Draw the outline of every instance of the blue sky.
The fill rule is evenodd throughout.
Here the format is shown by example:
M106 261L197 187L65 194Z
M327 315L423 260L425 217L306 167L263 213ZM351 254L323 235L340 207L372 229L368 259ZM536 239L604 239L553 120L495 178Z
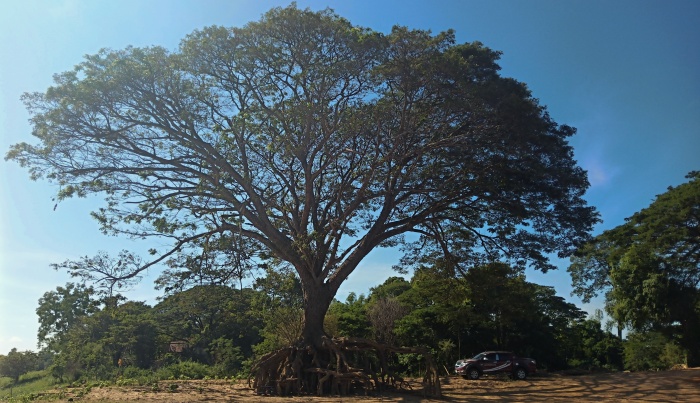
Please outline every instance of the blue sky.
M596 232L619 225L629 216L646 206L669 186L685 182L685 174L700 167L700 1L652 1L552 0L504 1L437 0L433 1L297 1L298 7L318 10L330 7L353 23L387 33L395 24L439 32L453 27L459 42L477 41L502 52L502 74L525 82L556 121L579 128L572 141L579 164L588 171L592 186L585 198L600 211L604 222L596 228ZM107 2L80 0L24 1L0 4L0 150L4 156L11 144L23 141L33 143L26 111L19 98L23 92L44 91L52 82L52 75L72 68L84 55L96 53L100 48L159 45L175 50L181 38L194 30L208 25L241 26L275 6L286 6L290 2L270 1L123 0ZM147 248L131 241L102 235L88 213L99 205L99 200L68 200L53 210L55 188L45 182L30 182L27 172L11 162L0 161L0 355L12 349L36 349L36 305L43 293L71 280L66 274L53 271L48 265L104 251L115 253L122 249L142 251ZM344 299L350 291L362 293L394 274L390 268L400 256L388 251L374 252L341 288L338 298ZM554 286L562 296L588 310L601 306L599 301L584 306L571 294L570 279L566 271L567 261L561 261L559 270L545 274L528 272L529 281ZM157 295L148 278L126 296L152 302Z

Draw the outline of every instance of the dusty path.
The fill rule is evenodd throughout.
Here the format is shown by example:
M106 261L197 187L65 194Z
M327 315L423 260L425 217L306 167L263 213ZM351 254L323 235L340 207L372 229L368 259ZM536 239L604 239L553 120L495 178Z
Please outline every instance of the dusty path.
M315 403L346 402L364 402L368 403L383 402L411 403L462 402L525 402L529 403L546 402L681 402L700 402L700 368L662 372L622 373L575 376L557 376L553 375L532 377L524 381L514 381L504 378L494 378L470 381L458 377L442 378L443 399L427 399L414 394L397 394L369 397L327 397L323 398L307 396L288 397L256 396L242 383L234 384L228 381L192 381L160 382L156 391L153 387L113 387L93 388L86 394L79 396L80 390L69 390L61 401L66 401L70 398L77 402L123 402L127 401L152 402L279 402L311 402ZM171 384L178 384L175 389Z

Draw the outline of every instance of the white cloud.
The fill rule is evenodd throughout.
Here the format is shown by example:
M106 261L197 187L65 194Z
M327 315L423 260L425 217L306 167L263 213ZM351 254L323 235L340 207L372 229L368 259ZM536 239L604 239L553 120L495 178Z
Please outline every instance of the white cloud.
M619 173L619 169L614 167L608 166L599 156L591 156L587 159L582 161L581 166L588 172L588 178L592 188L604 187L610 184Z
M15 348L19 351L36 351L36 342L31 339L28 341L24 338L19 336L13 335L7 336L0 336L0 354L5 355Z
M61 19L69 19L74 18L78 16L80 11L80 3L76 0L65 0L61 1L55 1L45 4L47 12L52 18Z

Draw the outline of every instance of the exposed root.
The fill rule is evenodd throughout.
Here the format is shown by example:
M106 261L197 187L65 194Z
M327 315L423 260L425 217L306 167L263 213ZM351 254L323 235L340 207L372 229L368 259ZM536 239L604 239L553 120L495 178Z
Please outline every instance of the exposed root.
M280 396L306 394L327 395L372 394L391 389L396 390L411 390L410 384L392 370L391 366L396 354L409 353L421 354L425 360L426 372L422 382L422 391L424 396L441 397L441 392L438 371L432 356L426 349L391 346L364 339L352 338L324 338L319 348L308 346L291 346L270 353L260 358L252 368L248 384L257 394L275 394Z

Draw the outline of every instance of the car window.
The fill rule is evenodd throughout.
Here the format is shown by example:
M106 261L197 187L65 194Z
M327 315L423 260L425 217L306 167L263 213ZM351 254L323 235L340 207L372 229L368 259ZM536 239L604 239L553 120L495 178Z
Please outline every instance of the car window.
M497 360L497 354L493 353L489 353L491 354L487 354L486 357L489 361L492 361Z

